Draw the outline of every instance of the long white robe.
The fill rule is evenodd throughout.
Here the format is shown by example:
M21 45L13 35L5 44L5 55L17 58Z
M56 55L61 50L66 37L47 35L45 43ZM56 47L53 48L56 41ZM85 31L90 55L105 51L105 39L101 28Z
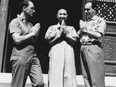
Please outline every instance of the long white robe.
M66 29L67 33L65 37L69 39L66 39L72 44L73 44L73 45L70 45L67 41L61 39L60 41L56 42L57 40L60 36L58 28L60 26L58 23L57 25L53 25L49 27L46 33L45 37L52 46L49 53L50 60L49 63L49 73L48 75L49 87L77 87L76 75L75 64L75 58L74 53L73 46L75 41L77 40L77 34L74 28L75 27L70 26L66 26Z

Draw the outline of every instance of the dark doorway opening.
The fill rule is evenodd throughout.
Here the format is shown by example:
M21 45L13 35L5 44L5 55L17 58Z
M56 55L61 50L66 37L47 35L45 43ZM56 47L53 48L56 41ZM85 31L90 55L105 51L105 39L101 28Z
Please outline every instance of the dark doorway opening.
M77 0L79 1L73 0L74 1L68 0L70 1L66 0L31 0L34 2L35 6L36 13L35 14L32 20L33 25L34 24L38 22L41 24L41 29L40 33L38 37L38 41L36 45L36 50L38 54L38 58L40 59L41 64L43 73L48 73L49 61L48 53L50 49L50 47L46 40L45 41L44 36L46 32L46 31L50 25L57 24L57 20L56 16L57 12L60 8L62 8L66 9L68 13L68 17L67 24L75 27L76 31L79 29L79 20L82 19L82 0ZM6 47L7 46L5 50L5 55L6 55L4 59L3 70L5 72L11 72L11 65L10 60L11 50L13 45L12 43L12 39L8 33L7 35L8 38L6 42L7 42L7 43ZM9 5L8 23L8 25L10 21L14 18L20 13L18 9L19 3L24 0L10 0ZM77 44L76 48L75 46L76 59L75 57L76 64L76 68L77 74L80 74L81 72L80 60L79 57L80 59L79 50L80 44Z

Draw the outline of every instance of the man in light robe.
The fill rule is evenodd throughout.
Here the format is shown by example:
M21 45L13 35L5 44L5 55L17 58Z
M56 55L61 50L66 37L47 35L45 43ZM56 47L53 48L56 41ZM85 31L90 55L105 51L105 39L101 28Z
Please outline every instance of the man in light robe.
M75 28L72 26L70 26L66 25L66 20L68 16L67 11L64 9L60 9L57 14L57 17L59 21L58 24L54 25L51 25L48 29L45 35L45 38L49 43L52 47L51 48L49 54L50 59L49 64L49 72L48 77L49 87L77 87L76 78L75 61L75 59L73 47L74 46L76 41L77 41L77 34Z

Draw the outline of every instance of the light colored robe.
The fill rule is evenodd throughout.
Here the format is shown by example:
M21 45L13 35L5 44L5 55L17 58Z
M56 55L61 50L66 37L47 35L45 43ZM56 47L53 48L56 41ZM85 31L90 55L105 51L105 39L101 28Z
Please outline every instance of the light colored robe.
M49 54L50 59L49 64L49 75L48 79L49 83L49 87L77 87L76 78L75 61L75 59L73 47L74 43L77 39L77 34L74 28L75 27L70 26L66 26L66 29L67 33L65 37L68 38L67 40L72 43L70 44L65 40L62 39L57 42L56 42L57 40L60 36L58 28L60 26L58 23L57 25L53 25L49 27L46 33L45 37L52 46L50 51Z

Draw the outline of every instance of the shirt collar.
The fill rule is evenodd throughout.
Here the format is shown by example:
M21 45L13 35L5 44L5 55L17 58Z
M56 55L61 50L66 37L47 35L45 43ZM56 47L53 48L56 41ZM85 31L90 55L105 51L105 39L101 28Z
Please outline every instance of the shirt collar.
M57 25L59 28L61 26L59 22L58 21ZM67 24L63 25L66 26L66 25Z
M92 20L96 20L98 17L99 16L95 15L93 17L86 21L88 22Z
M96 15L92 17L91 20L94 20L98 18L98 16Z
M24 21L26 19L22 17L18 14L17 17L18 18L22 21Z

